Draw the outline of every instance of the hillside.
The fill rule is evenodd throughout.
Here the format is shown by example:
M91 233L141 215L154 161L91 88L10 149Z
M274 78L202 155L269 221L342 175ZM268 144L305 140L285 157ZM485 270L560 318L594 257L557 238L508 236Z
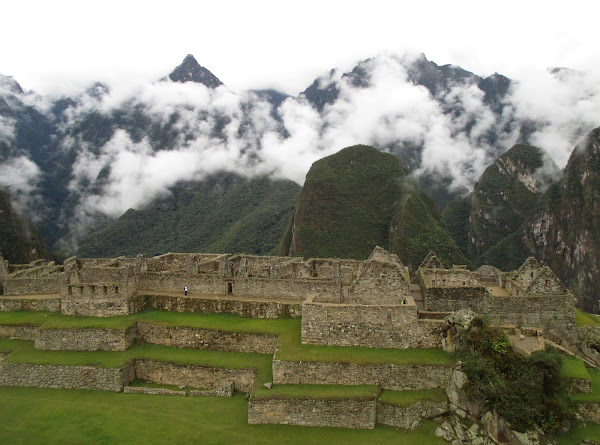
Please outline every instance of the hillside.
M559 177L560 171L551 159L539 148L518 143L501 156L483 172L470 196L454 201L447 206L442 214L451 234L468 258L476 264L500 264L503 268L516 269L526 257L516 256L511 252L509 264L485 254L503 239L520 228L528 215L555 178Z
M24 264L42 258L50 259L51 255L40 234L31 221L24 215L20 211L13 203L11 197L7 192L0 190L0 252L6 260L14 264Z
M156 199L140 211L132 209L102 229L92 233L81 240L77 254L84 257L98 257L133 256L142 253L150 256L167 252L222 252L266 255L272 253L277 247L294 207L300 186L290 181L282 180L275 181L264 177L249 179L228 173L220 173L199 182L180 183L174 187L169 195Z
M379 151L374 147L358 145L346 148L335 154L315 162L307 175L305 185L300 193L294 214L279 250L280 255L328 258L326 257L366 259L375 246L379 245L399 255L400 259L410 267L417 267L430 250L435 250L446 263L464 264L466 260L448 233L431 199L421 191L397 157Z

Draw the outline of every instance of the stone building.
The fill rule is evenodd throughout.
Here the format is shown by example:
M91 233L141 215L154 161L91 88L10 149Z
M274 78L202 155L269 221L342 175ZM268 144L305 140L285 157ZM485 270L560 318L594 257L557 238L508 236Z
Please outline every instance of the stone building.
M418 307L411 293L411 280L409 271L396 256L377 246L366 261L339 259L309 259L269 256L186 253L170 253L150 258L140 255L134 258L92 259L68 258L62 266L40 260L27 265L14 266L0 260L0 278L2 285L0 309L13 310L26 303L19 296L38 296L37 305L47 310L54 307L66 315L81 315L103 317L134 313L146 307L176 311L227 312L247 316L269 318L285 316L302 317L302 343L395 348L440 347L439 318L454 311L467 307L480 314L489 314L492 319L503 325L540 328L551 339L568 342L575 340L573 297L550 269L530 258L516 271L505 273L487 265L473 272L460 265L446 270L433 252L426 257L416 273L416 288L422 298L422 307ZM56 303L43 305L44 297ZM189 296L183 296L184 285L189 289Z

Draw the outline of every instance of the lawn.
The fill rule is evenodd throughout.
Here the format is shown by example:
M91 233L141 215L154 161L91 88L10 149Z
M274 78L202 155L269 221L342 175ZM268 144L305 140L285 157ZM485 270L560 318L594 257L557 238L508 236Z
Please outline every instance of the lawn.
M227 314L180 313L164 311L150 310L131 315L106 318L71 316L66 316L56 313L12 312L0 313L0 324L39 326L43 329L62 328L93 328L124 329L139 321L170 326L180 326L249 333L257 333L275 335L279 337L279 350L276 358L281 360L327 362L351 362L359 364L375 364L379 363L453 366L455 361L452 355L440 349L410 349L404 350L378 349L362 347L340 347L302 344L300 340L301 334L301 320L288 318L271 320L248 318Z
M0 443L11 444L48 444L52 443L71 444L91 443L96 444L161 444L165 443L190 444L274 444L328 444L337 443L360 444L447 444L433 434L438 424L428 421L415 430L411 431L379 426L373 430L352 430L340 428L322 428L280 425L247 425L248 402L238 393L232 398L156 396L85 390L60 390L0 387L0 419Z

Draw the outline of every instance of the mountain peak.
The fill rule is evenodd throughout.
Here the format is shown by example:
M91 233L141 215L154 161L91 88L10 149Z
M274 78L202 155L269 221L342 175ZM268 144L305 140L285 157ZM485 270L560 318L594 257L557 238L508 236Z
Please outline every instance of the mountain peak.
M172 81L181 83L192 82L200 83L210 88L215 88L224 84L219 79L207 69L201 66L194 57L193 55L188 54L183 61L169 76Z

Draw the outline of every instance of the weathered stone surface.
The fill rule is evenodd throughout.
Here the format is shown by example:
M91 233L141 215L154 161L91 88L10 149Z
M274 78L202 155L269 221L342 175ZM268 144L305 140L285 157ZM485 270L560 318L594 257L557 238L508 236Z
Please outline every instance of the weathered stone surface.
M380 385L383 389L398 390L407 390L428 389L445 387L449 380L453 370L451 367L444 366L424 365L370 364L309 362L296 362L273 359L273 384L327 384L350 385Z
M465 392L464 387L468 380L466 374L459 369L455 369L452 374L450 379L446 387L446 393L452 408L453 405L468 413L472 418L477 419L482 416L484 407L485 406L484 402L476 401L469 398Z
M566 378L566 392L571 394L578 393L592 393L592 382L591 380L572 378Z
M41 298L23 298L16 296L12 297L0 296L0 312L17 311L36 311L59 312L61 302L60 298L57 294L55 297Z
M302 343L344 346L362 346L378 348L395 348L399 349L414 348L429 348L441 346L441 337L439 331L439 323L432 323L419 320L416 305L379 306L357 305L344 305L305 303L302 307Z
M376 400L350 399L335 399L331 400L309 399L260 398L251 397L249 405L248 418L248 424L282 424L327 427L339 427L357 429L371 429L375 427L376 419Z
M172 327L149 323L137 322L138 338L144 342L180 348L192 348L197 349L252 353L273 354L277 347L278 337L273 335L245 333L186 327Z
M421 424L422 419L433 418L447 412L448 410L447 402L429 402L421 401L406 407L399 407L383 403L378 400L377 409L377 423L380 424L412 430Z
M22 326L4 325L0 325L0 338L16 339L19 340L34 341L38 326Z
M298 303L286 303L271 301L261 301L241 300L222 298L177 297L165 295L149 295L146 297L147 307L153 309L180 312L221 313L226 313L248 317L269 319L286 317L297 318L301 317L302 313L302 305Z
M160 395L187 396L186 391L180 391L172 390L165 388L136 387L126 386L124 389L124 393L131 394L137 394Z
M600 403L578 403L578 409L584 421L590 421L596 423L600 423Z
M37 387L42 388L87 389L111 391L118 392L122 391L124 386L134 379L135 368L131 363L121 368L105 368L89 366L74 366L44 365L21 363L11 363L4 361L0 363L0 386Z
M256 381L256 371L249 369L236 370L220 368L215 368L198 365L181 365L140 359L135 361L135 377L140 380L153 382L161 384L176 385L183 385L186 387L207 389L211 390L223 388L233 382L237 390L250 393Z
M125 351L132 345L136 337L136 326L134 325L124 330L104 329L75 329L71 328L67 329L41 329L37 331L35 338L35 348L41 350L58 350L93 351L101 350L106 351Z

